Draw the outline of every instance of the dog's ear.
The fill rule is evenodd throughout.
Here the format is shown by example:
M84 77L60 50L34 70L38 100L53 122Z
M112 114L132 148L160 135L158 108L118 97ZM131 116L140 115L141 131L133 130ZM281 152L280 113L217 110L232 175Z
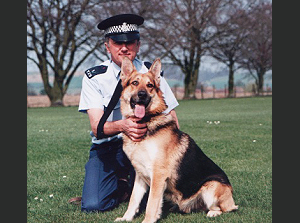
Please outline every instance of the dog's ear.
M160 83L160 79L161 67L161 62L159 58L155 59L155 60L151 66L149 70L154 76L155 81L158 83Z
M123 83L124 83L127 78L132 74L135 69L135 68L132 62L128 57L124 57L122 61L121 70L121 77L120 77Z

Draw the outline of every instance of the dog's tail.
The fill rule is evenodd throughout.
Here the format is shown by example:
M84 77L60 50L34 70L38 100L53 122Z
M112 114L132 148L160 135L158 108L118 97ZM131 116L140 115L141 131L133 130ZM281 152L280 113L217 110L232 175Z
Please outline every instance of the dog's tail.
M232 193L232 187L227 185L221 185L221 187L225 187L225 189L223 193L219 198L219 205L223 213L224 212L228 212L233 211L238 209L238 205L235 205L235 204Z

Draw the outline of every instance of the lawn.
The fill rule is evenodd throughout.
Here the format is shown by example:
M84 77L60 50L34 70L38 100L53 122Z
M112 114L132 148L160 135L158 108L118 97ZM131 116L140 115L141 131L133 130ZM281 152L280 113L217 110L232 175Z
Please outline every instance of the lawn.
M190 134L206 154L226 172L233 187L235 203L239 205L239 211L223 214L215 218L207 218L203 212L184 215L177 213L164 213L160 223L211 222L272 222L272 97L179 101L180 105L176 110L181 130ZM114 210L106 213L95 213L89 214L81 213L79 206L69 205L66 201L72 197L81 195L84 178L84 166L88 159L89 154L90 140L89 132L90 128L87 115L79 113L76 107L66 107L62 108L28 108L27 114L27 221L32 223L39 222L112 222L117 217L122 216L126 209L128 203L124 203ZM142 214L133 222L141 222L144 215Z

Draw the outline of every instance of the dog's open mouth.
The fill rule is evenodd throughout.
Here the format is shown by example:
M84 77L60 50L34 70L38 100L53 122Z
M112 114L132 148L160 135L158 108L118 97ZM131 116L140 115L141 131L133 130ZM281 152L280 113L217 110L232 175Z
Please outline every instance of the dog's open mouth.
M147 94L146 94L142 96L141 95L140 93L138 96L135 96L131 98L130 102L131 108L132 108L134 112L134 116L141 119L145 117L146 113L146 109L149 104L151 99L149 95Z
M136 104L134 109L134 113L135 117L140 118L142 119L145 115L145 105L142 105Z

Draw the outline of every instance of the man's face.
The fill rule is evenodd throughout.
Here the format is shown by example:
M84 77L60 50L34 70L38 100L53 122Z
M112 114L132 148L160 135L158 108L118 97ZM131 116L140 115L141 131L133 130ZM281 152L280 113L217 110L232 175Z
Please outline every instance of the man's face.
M124 43L125 42L117 42L109 38L108 44L106 41L105 44L108 53L110 53L112 61L116 63L120 68L121 66L122 60L124 56L126 56L132 61L134 60L139 50L140 44L141 43L137 40L132 41Z

